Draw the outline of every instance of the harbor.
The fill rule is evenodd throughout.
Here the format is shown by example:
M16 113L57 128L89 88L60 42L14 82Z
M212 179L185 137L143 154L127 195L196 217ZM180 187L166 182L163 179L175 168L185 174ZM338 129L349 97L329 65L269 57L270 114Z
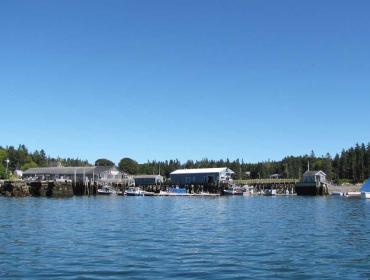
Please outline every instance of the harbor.
M185 196L189 197L206 196L241 195L247 196L256 195L272 196L281 195L293 195L304 196L327 195L331 194L341 196L354 197L360 195L360 185L338 186L332 184L328 181L324 172L307 169L304 173L302 179L276 178L263 179L237 180L232 179L234 172L227 167L219 168L184 169L172 171L170 178L165 178L160 175L131 175L120 171L115 167L60 167L32 168L23 173L23 178L14 181L8 180L0 181L0 195L11 197L23 197L27 196L46 197L60 197L107 195L132 196Z

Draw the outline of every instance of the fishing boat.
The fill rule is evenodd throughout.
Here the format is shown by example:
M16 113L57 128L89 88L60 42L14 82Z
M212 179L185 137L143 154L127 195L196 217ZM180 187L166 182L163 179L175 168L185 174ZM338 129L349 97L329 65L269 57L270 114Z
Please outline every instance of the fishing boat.
M178 186L173 186L175 187L170 187L165 191L160 191L159 195L162 196L186 196L191 195L187 192L186 188L182 188Z
M361 197L361 192L346 192L344 195L345 197L350 198L357 198Z
M131 187L129 188L125 191L125 195L128 196L144 196L145 194L145 190L144 192L141 188L137 187Z
M103 186L102 188L97 190L97 194L102 195L108 195L115 194L115 191L113 190L108 186Z
M244 189L245 191L243 192L243 196L250 196L254 194L254 188L255 187L246 185L245 187L244 185Z
M241 187L237 186L232 186L230 187L229 187L223 190L223 193L226 195L243 195L243 189Z
M276 193L276 189L274 189L270 188L272 189L267 189L265 190L263 195L266 196L276 196L277 192Z
M343 192L337 191L333 191L331 194L331 195L336 196L342 196L345 194Z

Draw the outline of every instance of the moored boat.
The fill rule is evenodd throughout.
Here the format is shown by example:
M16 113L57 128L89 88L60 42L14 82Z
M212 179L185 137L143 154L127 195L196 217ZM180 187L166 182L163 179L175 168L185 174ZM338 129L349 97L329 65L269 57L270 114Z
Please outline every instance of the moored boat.
M229 187L224 189L223 192L226 195L243 195L243 189L241 187L237 186L231 186Z
M125 195L128 196L144 196L145 194L145 190L144 192L141 188L137 187L131 187L129 188L125 191Z
M361 192L348 192L344 194L345 197L349 197L352 198L350 197L356 198L361 197Z
M344 195L343 192L335 191L334 190L331 194L331 195L336 196L343 196Z
M115 194L115 191L113 190L108 186L103 186L102 188L97 190L97 194L102 195L110 195Z

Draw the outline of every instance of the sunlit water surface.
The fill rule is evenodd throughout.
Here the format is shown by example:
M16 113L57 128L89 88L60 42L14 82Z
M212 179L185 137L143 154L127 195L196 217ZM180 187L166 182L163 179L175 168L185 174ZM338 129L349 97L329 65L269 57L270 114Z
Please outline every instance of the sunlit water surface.
M218 197L214 198L186 197L78 197L68 199L25 198L19 199L1 197L0 202L0 279L216 279L243 279L247 278L276 279L280 278L303 279L370 278L370 201L335 197Z

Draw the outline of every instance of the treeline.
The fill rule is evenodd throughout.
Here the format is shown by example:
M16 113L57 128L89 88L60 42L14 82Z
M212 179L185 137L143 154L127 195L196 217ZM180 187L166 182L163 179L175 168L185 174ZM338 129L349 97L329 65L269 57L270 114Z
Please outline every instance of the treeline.
M17 149L13 146L0 147L0 178L7 178L6 169L7 163L7 159L9 160L8 165L8 171L13 172L18 169L22 170L26 170L33 167L39 167L56 166L60 164L64 166L83 166L90 165L88 161L84 160L69 158L59 158L61 157L54 158L46 155L45 151L43 149L32 152L28 151L25 145L19 145Z
M139 163L132 159L128 158L123 158L118 165L119 169L133 175L138 174L160 174L168 178L172 171L182 168L199 168L222 167L228 167L235 172L234 179L261 178L267 178L273 174L278 174L284 178L300 178L307 167L309 162L311 170L323 170L331 180L339 182L343 181L347 181L355 183L362 182L370 176L370 143L366 144L358 144L348 149L344 149L333 157L329 154L322 156L316 156L313 150L309 155L299 156L290 156L286 157L280 161L267 161L256 163L247 163L242 160L237 159L232 161L228 159L214 160L204 159L195 161L191 160L182 163L178 160L152 161L145 163ZM9 159L9 171L13 171L17 169L25 170L32 167L37 167L56 166L60 164L63 166L82 166L91 165L88 161L79 159L67 158L54 158L47 156L44 150L29 152L27 148L23 145L19 145L18 149L12 146L0 147L0 178L6 177L5 171L6 167L6 159ZM98 159L94 165L114 166L113 162L107 159Z
M334 156L334 158L329 154L322 156L316 156L313 150L309 155L299 156L290 156L286 157L280 161L267 161L256 163L246 163L242 160L238 159L232 161L228 160L214 160L204 159L196 161L189 160L182 164L179 160L153 161L141 164L131 159L123 158L119 164L120 169L131 174L160 174L166 177L174 170L182 168L199 168L222 167L228 167L235 172L234 179L247 179L268 178L273 174L277 174L283 178L301 178L302 174L308 169L308 162L310 165L310 170L322 170L327 174L329 179L338 182L347 181L353 183L362 182L370 176L370 143L368 144L358 144L348 149L343 149L341 153Z

